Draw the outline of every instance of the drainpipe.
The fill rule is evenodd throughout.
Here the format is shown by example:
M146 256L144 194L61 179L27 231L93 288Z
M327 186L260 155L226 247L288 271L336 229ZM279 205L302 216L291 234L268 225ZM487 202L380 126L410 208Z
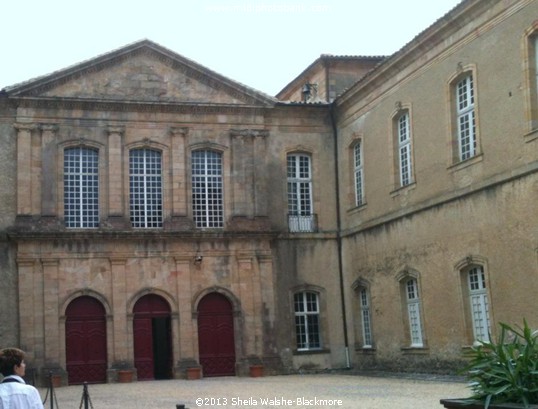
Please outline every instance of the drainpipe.
M330 102L330 107L331 123L333 131L334 141L334 162L335 182L336 208L337 236L338 271L339 273L340 288L343 331L345 348L346 360L346 368L351 368L348 336L346 307L344 289L345 288L344 281L342 248L341 225L340 194L340 185L338 169L339 160L338 137L334 107L334 102Z

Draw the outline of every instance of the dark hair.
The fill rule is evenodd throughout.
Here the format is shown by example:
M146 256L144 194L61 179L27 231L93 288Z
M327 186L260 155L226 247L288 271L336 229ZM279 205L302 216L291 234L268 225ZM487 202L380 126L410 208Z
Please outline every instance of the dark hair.
M24 360L25 354L22 350L15 348L8 348L0 350L0 373L5 376L13 375L15 366L20 366Z

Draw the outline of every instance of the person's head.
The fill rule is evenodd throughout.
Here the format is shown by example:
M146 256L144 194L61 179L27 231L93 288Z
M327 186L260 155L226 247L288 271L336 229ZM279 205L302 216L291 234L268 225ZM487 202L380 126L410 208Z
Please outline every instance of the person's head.
M0 350L0 372L4 376L15 375L24 376L25 372L25 364L24 362L25 354L22 350L15 348L7 348Z

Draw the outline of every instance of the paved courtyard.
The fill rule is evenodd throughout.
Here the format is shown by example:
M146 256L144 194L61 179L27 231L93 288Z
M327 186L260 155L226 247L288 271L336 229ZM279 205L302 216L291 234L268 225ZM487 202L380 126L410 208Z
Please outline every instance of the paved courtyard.
M315 375L269 376L261 378L243 378L235 377L207 378L199 380L173 380L138 382L127 384L105 384L87 386L93 409L116 409L135 408L176 409L176 404L183 404L189 409L230 408L238 409L257 408L308 408L375 409L382 408L423 409L442 408L438 401L443 398L467 397L469 393L466 384L461 382L441 381L434 378L420 380L416 379L388 377L376 377L333 374ZM56 400L53 408L62 409L73 409L81 407L83 386L69 386L55 389ZM51 408L49 398L45 404L45 408ZM40 390L44 398L47 390Z

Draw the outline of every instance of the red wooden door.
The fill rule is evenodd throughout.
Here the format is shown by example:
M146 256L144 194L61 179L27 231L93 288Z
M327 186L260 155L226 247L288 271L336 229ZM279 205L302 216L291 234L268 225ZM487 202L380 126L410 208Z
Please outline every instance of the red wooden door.
M96 383L106 383L107 358L106 325L106 313L102 304L93 297L83 296L71 301L66 310L66 366L69 384Z
M164 379L168 379L172 377L171 333L170 324L170 307L166 300L159 296L150 294L143 297L138 300L133 309L134 315L133 326L134 348L134 361L139 380Z
M198 328L199 350L200 363L203 369L204 376L224 376L235 375L235 347L234 336L233 313L232 305L226 297L218 293L210 293L201 300L198 307Z

